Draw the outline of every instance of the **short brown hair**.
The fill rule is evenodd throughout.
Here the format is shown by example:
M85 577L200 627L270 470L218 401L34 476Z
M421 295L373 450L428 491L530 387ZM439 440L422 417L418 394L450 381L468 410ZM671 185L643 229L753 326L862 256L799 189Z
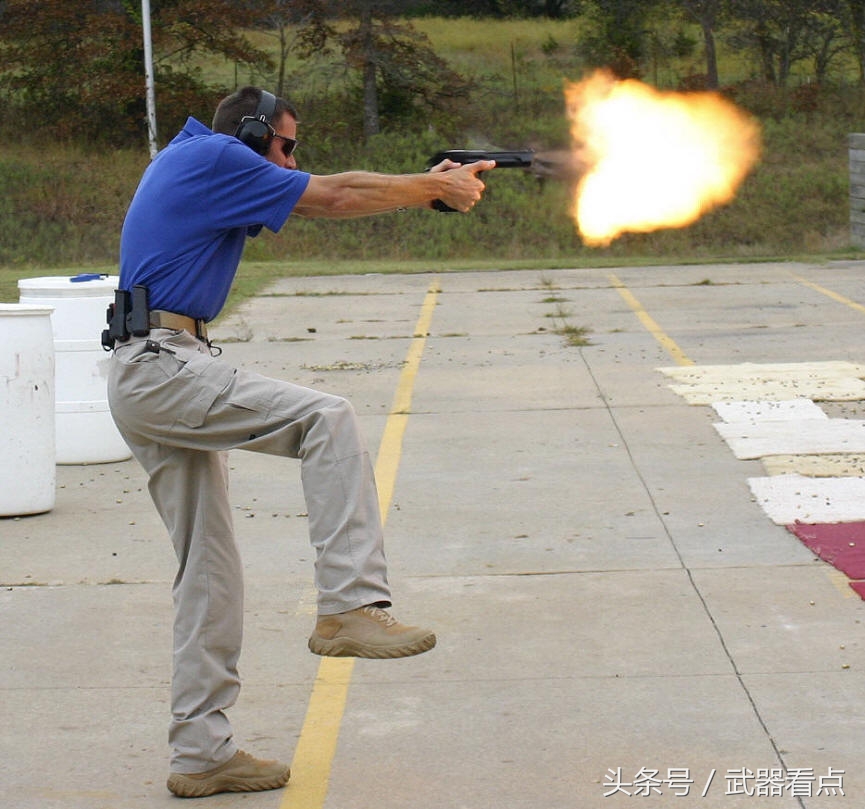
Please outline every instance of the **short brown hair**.
M262 95L262 89L252 86L244 86L222 100L217 107L211 127L214 132L232 135L237 131L243 117L254 116L261 101ZM296 120L297 112L293 105L281 98L277 97L274 112L268 123L281 118L283 114L287 112Z

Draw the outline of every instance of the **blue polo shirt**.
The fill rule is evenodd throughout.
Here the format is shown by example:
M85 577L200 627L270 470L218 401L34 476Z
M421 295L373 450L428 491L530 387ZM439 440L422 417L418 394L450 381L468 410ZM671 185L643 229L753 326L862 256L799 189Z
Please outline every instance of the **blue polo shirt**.
M211 321L222 309L235 275L247 236L256 236L264 226L275 233L282 227L309 183L309 173L277 167L232 136L215 133L191 116L180 133L157 155L145 171L129 207L122 229L120 251L120 289L131 289L134 284L144 284L150 289L150 307Z

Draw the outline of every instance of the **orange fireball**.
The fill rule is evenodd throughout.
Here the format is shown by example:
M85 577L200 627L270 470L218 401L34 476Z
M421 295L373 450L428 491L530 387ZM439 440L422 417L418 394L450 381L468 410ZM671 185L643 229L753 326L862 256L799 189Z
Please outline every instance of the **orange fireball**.
M715 93L661 92L634 79L621 81L602 71L579 83L567 83L565 93L574 149L584 172L577 185L571 212L584 242L593 246L606 245L625 232L643 232L689 225L711 208L728 202L760 156L760 128L752 117Z

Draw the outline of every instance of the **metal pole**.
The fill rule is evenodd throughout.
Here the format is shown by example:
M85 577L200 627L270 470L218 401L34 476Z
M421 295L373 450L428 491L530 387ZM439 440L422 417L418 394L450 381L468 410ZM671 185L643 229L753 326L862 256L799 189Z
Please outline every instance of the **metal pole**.
M155 101L153 63L151 35L150 0L142 0L142 16L144 47L147 116L149 144L151 158L155 157L157 152L157 135Z

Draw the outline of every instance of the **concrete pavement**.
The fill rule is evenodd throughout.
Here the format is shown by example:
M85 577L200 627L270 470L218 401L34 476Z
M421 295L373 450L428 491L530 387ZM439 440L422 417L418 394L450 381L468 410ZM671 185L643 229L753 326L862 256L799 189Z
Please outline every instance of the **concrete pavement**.
M296 766L286 791L205 798L207 806L258 809L590 809L628 805L840 809L865 804L865 642L865 606L840 574L769 518L749 490L747 479L764 473L760 460L738 460L712 426L719 418L709 405L688 405L658 368L674 364L671 345L695 365L862 361L865 317L865 262L766 264L284 279L219 323L213 334L229 362L344 395L354 402L374 455L382 438L423 301L434 290L435 306L416 377L385 530L398 618L435 627L440 643L431 653L403 661L357 661L351 671L344 712L334 712L336 748L323 805L302 805L292 798L310 776ZM138 809L179 805L165 789L173 556L137 464L57 467L57 504L49 514L0 521L0 805L23 809ZM298 464L236 452L231 457L237 535L246 566L247 615L240 700L231 715L239 742L252 753L292 759L321 662L305 649L316 606ZM588 328L589 346L569 346L555 330L563 325ZM858 402L845 402L845 415L860 419ZM833 299L802 279L840 295Z

